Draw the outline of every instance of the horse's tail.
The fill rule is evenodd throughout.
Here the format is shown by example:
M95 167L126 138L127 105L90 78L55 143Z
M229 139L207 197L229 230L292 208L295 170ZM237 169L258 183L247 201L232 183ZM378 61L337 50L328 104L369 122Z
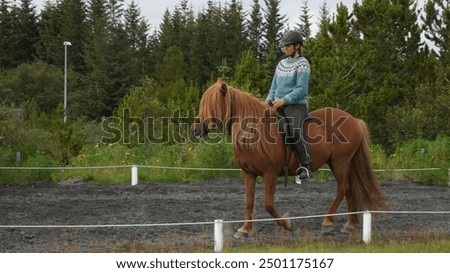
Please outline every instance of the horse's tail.
M381 189L372 167L370 156L370 152L368 143L369 139L369 133L366 125L364 121L358 119L358 120L363 136L362 140L356 152L351 160L348 177L350 185L349 190L352 198L347 198L350 211L361 211L366 209L371 210L386 210L388 207L382 194Z

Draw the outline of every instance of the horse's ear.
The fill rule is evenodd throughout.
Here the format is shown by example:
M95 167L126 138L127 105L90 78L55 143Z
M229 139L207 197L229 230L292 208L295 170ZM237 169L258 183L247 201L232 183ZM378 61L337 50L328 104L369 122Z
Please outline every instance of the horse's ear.
M223 97L224 96L227 94L228 88L226 84L224 83L222 83L220 89L220 91Z

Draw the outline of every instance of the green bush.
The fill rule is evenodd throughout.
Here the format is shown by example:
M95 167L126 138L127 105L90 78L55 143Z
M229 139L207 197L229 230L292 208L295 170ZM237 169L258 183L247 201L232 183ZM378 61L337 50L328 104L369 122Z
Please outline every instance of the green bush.
M191 163L193 167L204 168L227 169L239 169L239 167L234 159L233 151L233 147L230 140L224 136L224 139L218 143L210 144L203 142L193 146L193 156L192 161L194 164ZM240 171L226 171L217 170L213 171L198 171L197 174L199 178L205 179L211 177L218 177L231 176L235 177L240 175Z
M402 178L412 179L420 183L427 184L447 185L448 181L448 175L447 171L450 167L450 137L446 136L440 136L434 141L422 139L411 140L396 148L395 152L390 156L388 165L394 168L406 168L410 169L433 168L440 168L440 170L433 170L409 171L397 174Z
M370 147L370 152L372 164L373 168L374 168L375 174L378 180L382 183L388 180L392 179L392 170L388 165L388 158L382 146L381 145L371 144Z
M239 171L233 171L199 170L196 168L212 168L229 169L238 168L233 158L232 146L225 140L215 144L208 144L204 142L168 145L141 145L137 147L130 147L118 144L98 145L85 145L78 155L72 158L70 166L74 167L97 166L114 166L110 168L66 170L57 174L54 178L56 180L65 180L75 176L79 176L86 180L104 183L111 182L126 182L130 181L130 166L135 165L142 165L139 169L139 181L164 182L187 182L207 179L212 177L235 176L239 175Z
M130 148L120 145L116 145L112 144L108 145L85 145L77 156L73 157L70 162L69 167L104 167L102 168L92 168L68 169L55 175L54 179L58 181L69 179L73 177L81 177L83 180L103 183L116 182L123 182L130 181L130 168L126 167L127 166L135 164L137 156L138 149L134 148Z
M52 167L56 166L56 162L51 157L40 152L33 146L27 146L18 148L0 147L0 166L5 167ZM11 169L2 169L0 172L0 186L23 185L40 181L52 181L52 175L56 170L46 169L17 170Z

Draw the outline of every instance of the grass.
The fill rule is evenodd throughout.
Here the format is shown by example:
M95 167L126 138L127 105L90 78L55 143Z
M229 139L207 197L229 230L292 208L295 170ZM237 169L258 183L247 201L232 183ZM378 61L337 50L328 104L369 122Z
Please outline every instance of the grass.
M307 230L299 231L294 239L286 239L285 235L269 243L260 241L249 244L238 246L226 245L224 252L239 253L239 252L252 253L450 253L450 236L447 231L418 230L412 229L400 235L398 232L393 231L386 234L372 236L371 242L367 244L362 241L361 234L357 233L349 236L343 236L339 233L329 236L313 235Z
M257 239L251 243L246 241L250 239L242 239L238 242L233 239L225 243L223 253L450 253L450 239L449 234L442 233L433 235L427 234L418 234L406 236L400 236L375 237L370 244L366 244L359 239L354 237L347 240L341 241L328 238L310 238L293 240L279 239L270 242ZM77 242L76 237L68 236L68 241L54 241L50 243L51 249L39 249L40 252L68 252L73 253L80 252L103 253L210 253L214 252L213 243L206 234L200 234L197 239L192 240L187 240L179 236L169 236L160 242L147 243L144 239L135 237L113 242L94 241L86 248L80 248Z
M359 239L354 237L343 241L335 240L328 238L309 238L297 240L275 239L277 240L269 242L256 239L256 241L250 243L245 240L237 242L233 240L226 241L223 253L450 253L450 238L448 234L443 233L434 235L426 234L418 234L406 236L401 236L375 237L370 244L366 244ZM165 253L209 253L213 252L213 243L199 235L199 240L187 241L181 238L167 238L163 244L150 246L141 240L131 239L127 240L111 249L102 250L106 252L122 252L133 253L142 252Z
M379 238L374 240L369 245L361 242L336 242L332 243L324 241L322 242L310 242L300 243L297 245L262 245L246 246L235 248L229 248L225 249L225 252L238 253L450 253L450 238L421 239L414 241L412 239L403 241L399 240L388 240Z

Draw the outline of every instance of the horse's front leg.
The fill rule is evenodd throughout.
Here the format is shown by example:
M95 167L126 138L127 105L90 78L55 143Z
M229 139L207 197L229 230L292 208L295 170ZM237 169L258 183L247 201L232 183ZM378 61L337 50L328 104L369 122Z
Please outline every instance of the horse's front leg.
M252 222L248 222L249 220L253 220L254 216L254 208L255 190L255 186L256 176L252 174L245 171L242 171L243 179L244 177L245 189L246 208L245 219L246 221L242 227L238 229L239 230L235 233L234 237L237 238L247 237L249 232L252 228Z
M285 215L280 215L276 209L274 204L276 187L277 181L277 176L279 175L273 174L265 174L263 180L264 181L265 205L266 210L275 218L284 218L288 216L288 213L284 214ZM292 221L289 219L285 220L277 220L278 225L282 226L283 227L287 230L292 231L293 227Z

